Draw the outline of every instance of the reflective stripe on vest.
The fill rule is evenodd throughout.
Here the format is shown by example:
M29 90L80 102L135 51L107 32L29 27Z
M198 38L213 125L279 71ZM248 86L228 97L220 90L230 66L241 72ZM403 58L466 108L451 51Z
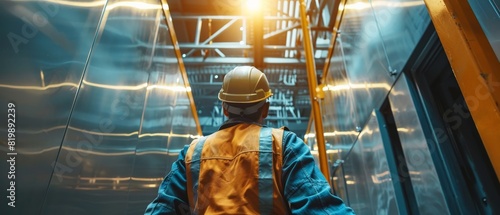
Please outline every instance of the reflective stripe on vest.
M191 174L193 186L193 199L197 202L198 195L197 194L199 181L199 177L200 163L203 146L206 140L206 137L201 137L197 144L196 145L192 155L192 161L198 161L199 162L192 162L190 170L191 170ZM194 205L190 207L193 209L196 210L197 207ZM197 214L197 212L196 211L192 211L192 213Z
M273 163L272 135L272 128L266 127L262 127L260 132L259 151L259 183L258 181L259 189L259 208L261 214L271 214L273 207L273 173L272 169Z

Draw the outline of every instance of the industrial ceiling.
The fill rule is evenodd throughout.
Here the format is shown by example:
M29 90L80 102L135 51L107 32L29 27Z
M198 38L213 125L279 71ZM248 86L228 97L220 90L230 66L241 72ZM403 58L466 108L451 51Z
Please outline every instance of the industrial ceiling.
M277 127L286 126L303 138L307 129L311 110L307 79L304 48L299 9L300 1L295 0L171 0L168 2L177 37L203 132L206 135L216 131L224 120L221 108L221 104L217 97L224 74L236 66L241 65L253 65L266 73L271 84L274 95L270 101L271 105L269 115L266 121L267 125ZM317 77L319 82L324 67L335 19L330 18L336 14L334 7L335 0L310 0L305 2L311 33Z

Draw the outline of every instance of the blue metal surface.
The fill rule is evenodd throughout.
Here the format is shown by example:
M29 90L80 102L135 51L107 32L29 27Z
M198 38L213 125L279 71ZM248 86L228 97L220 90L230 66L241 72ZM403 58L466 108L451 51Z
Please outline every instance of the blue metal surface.
M431 154L437 148L430 148L423 131L421 123L416 111L415 104L412 99L405 75L401 75L391 91L389 99L400 139L406 163L418 206L420 214L450 214L444 195Z
M382 101L386 97L394 82L395 74L399 73L409 57L430 21L423 1L395 1L391 2L383 1L353 0L348 2L343 7L344 13L336 43L324 87L325 97L322 107L323 115L328 119L324 121L325 139L336 147L342 149L340 157L344 157L366 123L372 110L380 107Z
M0 1L0 34L2 38L0 42L0 108L2 113L6 113L8 102L14 102L16 113L15 127L16 143L14 151L7 149L7 128L7 114L0 114L0 146L1 156L0 168L3 175L0 179L0 184L4 195L6 187L11 181L5 174L8 168L6 152L17 152L15 167L15 208L7 206L7 198L3 197L0 206L1 214L38 214L42 206L45 194L53 168L53 163L56 159L80 83L84 68L101 14L104 4L97 1L80 2L83 6L61 4L55 1Z
M347 120L343 118L338 118L340 122L353 123L349 126L344 126L346 130L338 130L341 131L355 131L359 128L363 128L373 108L378 106L377 102L386 95L390 89L392 80L386 68L387 60L384 51L383 41L381 40L379 31L376 24L373 12L368 1L349 1L344 8L344 14L342 23L340 27L341 33L341 46L345 62L346 80L339 80L345 85L332 85L327 89L335 91L336 89L351 91L352 97L355 101L363 100L365 102L356 102L345 116L354 115L358 117Z
M485 34L497 57L498 61L500 61L500 28L498 27L500 24L500 0L468 0L469 3Z
M383 144L378 121L374 113L372 113L368 122L359 136L343 166L345 181L350 205L357 214L400 214L397 206L393 183L400 183L392 179L387 160L387 156Z
M388 72L400 73L403 67L406 63L410 55L427 27L431 21L425 5L423 1L405 0L396 1L376 0L372 0L371 5L374 15L374 20L370 22L370 25L376 25L381 39L380 41L383 45L383 50L387 58L387 62L384 66Z
M322 108L323 114L327 120L322 121L325 133L325 140L337 148L340 155L345 155L349 150L356 139L359 133L356 128L359 127L359 114L356 110L356 99L353 88L351 89L347 72L346 67L347 56L344 55L343 49L344 43L342 34L337 37L337 45L334 50L334 59L340 59L331 62L328 75L326 78L326 85L323 89L326 95L322 103Z
M142 214L149 202L155 197L158 186L182 147L193 139L197 132L189 101L180 71L173 48L165 18L159 1L89 1L83 2L61 1L10 1L0 3L1 35L7 36L8 40L1 40L0 105L7 110L7 103L12 102L16 105L17 118L16 125L16 208L10 208L7 204L1 203L0 211L13 214ZM1 138L2 159L9 151L5 138ZM7 124L0 124L0 135L7 137ZM8 185L10 181L3 176L0 180L2 186ZM6 171L9 167L7 162L1 162L0 167ZM5 113L0 119L7 121Z
M387 158L381 144L380 134L376 131L371 114L374 109L378 109L393 87L396 75L400 73L427 27L430 23L430 19L423 1L418 1L348 0L345 5L341 8L344 12L333 54L324 85L325 98L322 103L322 110L326 143L332 145L328 163L332 164L338 159L347 160L343 168L346 175L347 192L346 196L352 207L361 214L380 213L398 213L395 199L394 188L390 182L385 182L374 187L371 176L386 173L386 177L390 180L389 170L386 165L384 170L365 165L364 162L373 163L387 163ZM380 143L377 150L383 150L375 157L370 157L375 151L365 151L362 145L372 141ZM349 174L353 174L359 179L349 182ZM382 206L383 203L372 199L382 198L387 205ZM374 132L369 135L371 139L362 135L368 132ZM352 145L358 140L357 146ZM364 172L373 172L373 174L363 173Z

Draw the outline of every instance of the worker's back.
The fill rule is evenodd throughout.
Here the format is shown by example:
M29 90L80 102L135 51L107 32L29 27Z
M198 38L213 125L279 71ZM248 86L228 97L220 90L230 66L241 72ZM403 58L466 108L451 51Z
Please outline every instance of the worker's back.
M209 136L193 142L187 152L186 159L187 190L191 207L200 214L287 214L288 206L283 199L282 193L283 189L281 181L282 155L282 143L283 129L264 128L258 125L241 123L221 130Z

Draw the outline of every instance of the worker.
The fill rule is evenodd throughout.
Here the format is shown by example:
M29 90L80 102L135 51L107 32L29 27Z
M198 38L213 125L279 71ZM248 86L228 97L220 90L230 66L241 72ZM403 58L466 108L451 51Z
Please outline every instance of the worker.
M354 214L353 210L345 205L340 198L332 194L331 187L317 166L306 144L294 133L285 128L271 128L261 124L268 114L269 104L267 100L272 94L268 81L264 73L254 67L248 66L238 66L226 74L218 98L222 101L223 111L228 118L216 133L194 140L180 152L178 160L173 163L171 170L160 185L157 197L148 206L144 214L302 214L326 215L345 214Z

